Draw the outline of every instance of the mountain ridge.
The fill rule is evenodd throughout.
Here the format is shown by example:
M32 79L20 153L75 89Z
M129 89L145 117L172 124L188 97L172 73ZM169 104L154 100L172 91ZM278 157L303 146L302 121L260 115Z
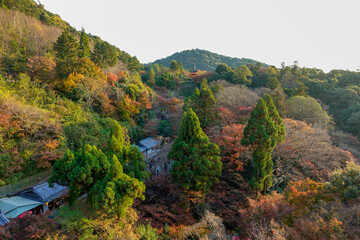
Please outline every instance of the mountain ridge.
M268 65L259 61L247 58L240 58L227 56L206 50L196 48L196 49L183 50L183 51L175 53L167 57L156 60L150 64L162 64L167 67L169 67L172 60L176 60L182 62L185 69L194 70L202 70L211 71L215 70L220 63L224 63L231 67L235 68L241 65L254 64L260 63L265 67L269 66Z

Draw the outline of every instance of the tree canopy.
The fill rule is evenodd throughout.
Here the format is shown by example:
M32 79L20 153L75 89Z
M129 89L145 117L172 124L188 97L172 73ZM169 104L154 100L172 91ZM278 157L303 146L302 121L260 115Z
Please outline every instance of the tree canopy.
M208 138L201 128L200 123L198 118L192 109L185 112L182 120L178 135L168 155L168 158L174 160L172 167L171 174L173 181L179 185L183 189L187 191L199 191L203 194L214 184L218 182L218 178L221 173L221 168L222 164L220 160L220 151L217 145L210 142Z
M286 101L286 108L288 116L291 118L304 121L308 123L325 125L329 123L330 122L330 118L327 113L323 110L321 106L314 98L310 97L299 96L295 96L290 98Z

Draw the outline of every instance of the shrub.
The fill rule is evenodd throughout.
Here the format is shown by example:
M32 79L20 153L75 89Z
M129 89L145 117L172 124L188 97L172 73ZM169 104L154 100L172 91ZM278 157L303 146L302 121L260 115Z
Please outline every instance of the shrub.
M360 164L356 164L356 163L352 161L353 162L349 162L345 168L336 170L330 175L330 179L327 185L330 189L331 190L337 193L339 193L346 199L355 199L359 196L360 184Z
M144 225L143 226L142 224L138 226L137 231L141 236L141 240L157 240L159 238L158 234L158 230L156 228L152 228L150 224Z

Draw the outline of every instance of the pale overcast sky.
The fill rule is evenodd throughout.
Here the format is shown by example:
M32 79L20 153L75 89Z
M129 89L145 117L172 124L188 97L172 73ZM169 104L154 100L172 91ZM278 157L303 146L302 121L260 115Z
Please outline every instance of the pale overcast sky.
M220 1L210 0L184 0L180 1L166 0L40 0L47 10L60 15L65 20L78 29L84 27L86 31L98 36L132 55L136 55L142 63L147 63L183 50L197 48L207 50L232 57L249 58L278 66L283 62L289 65L295 60L299 61L300 66L315 67L328 71L332 69L348 69L355 70L360 67L360 0L224 0Z

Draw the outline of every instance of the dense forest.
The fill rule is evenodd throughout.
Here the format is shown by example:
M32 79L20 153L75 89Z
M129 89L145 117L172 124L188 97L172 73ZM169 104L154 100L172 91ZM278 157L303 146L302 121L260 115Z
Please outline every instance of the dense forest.
M360 72L344 70L333 70L327 73L320 69L300 67L297 62L289 66L283 64L278 68L247 59L230 58L197 49L174 54L168 58L144 65L135 57L84 30L78 31L60 18L32 0L0 1L0 187L15 184L30 176L49 171L48 186L58 184L69 187L69 195L64 205L49 213L14 218L0 228L0 239L255 239L359 239L360 235ZM145 157L137 145L139 141L149 137L159 142L154 155ZM189 71L195 62L197 71Z
M205 50L197 49L193 49L191 50L187 50L180 52L175 53L172 55L165 58L154 61L153 64L160 64L170 68L171 61L175 60L182 62L185 69L190 70L197 70L214 71L219 63L224 63L231 67L235 68L241 65L255 64L260 62L250 59L244 58L238 59L240 58L234 58L210 52ZM265 67L269 66L267 64L261 63Z

